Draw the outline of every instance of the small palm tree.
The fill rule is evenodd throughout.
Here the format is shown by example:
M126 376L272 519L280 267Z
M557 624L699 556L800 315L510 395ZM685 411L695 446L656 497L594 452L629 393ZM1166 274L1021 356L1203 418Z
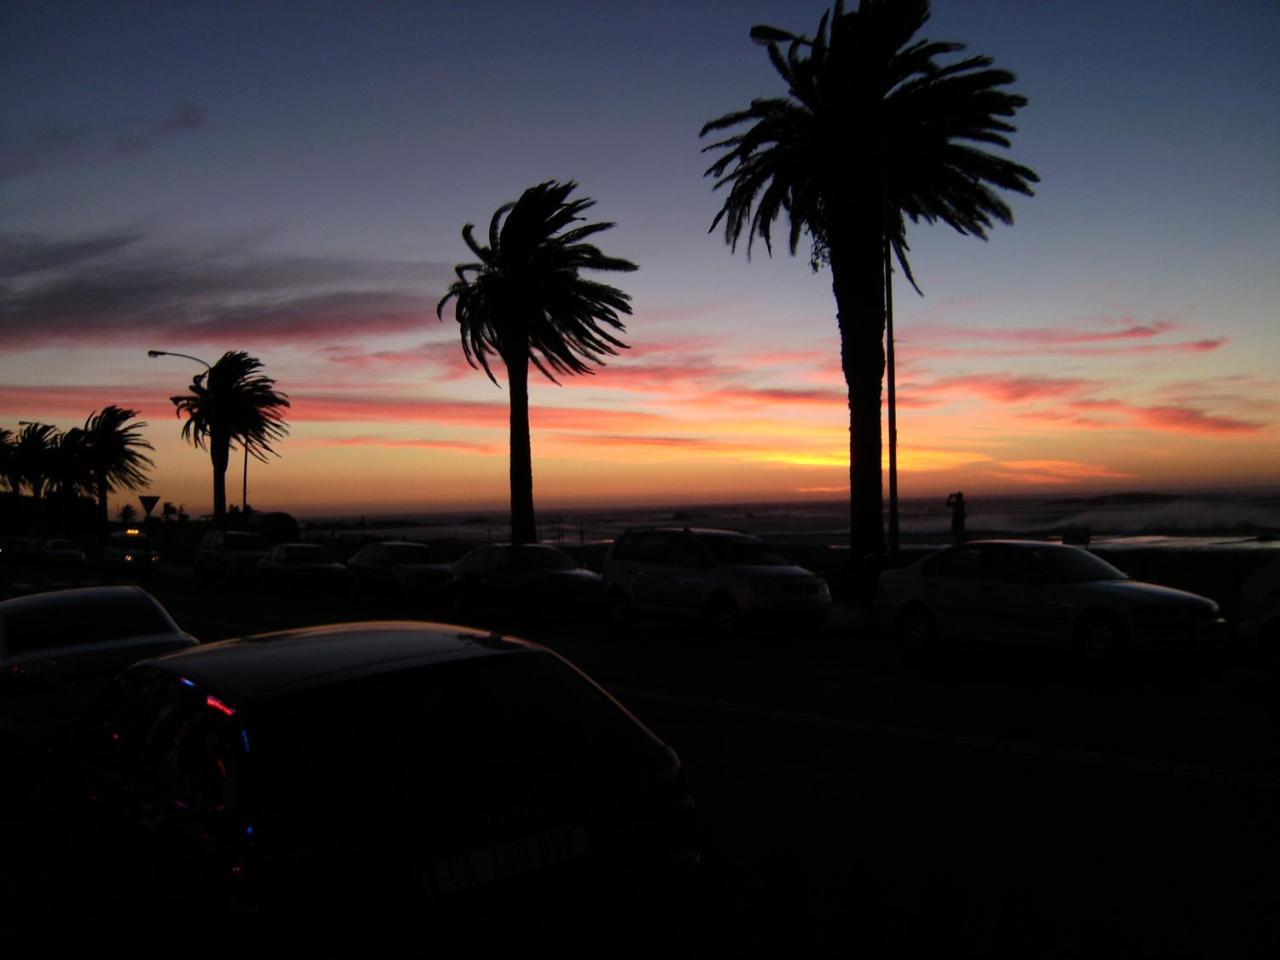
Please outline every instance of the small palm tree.
M605 256L598 248L582 240L612 227L613 223L594 223L571 227L595 201L586 198L568 200L577 183L548 181L527 189L516 202L502 205L490 219L487 247L475 241L473 223L464 225L462 238L479 261L456 266L457 277L437 306L438 318L449 301L454 299L463 352L471 366L482 368L491 381L497 384L489 359L495 355L505 366L510 394L510 477L512 540L518 544L537 541L533 500L528 395L529 363L553 383L557 374L587 374L626 345L615 334L626 330L618 314L631 314L629 296L617 288L581 277L580 271L626 272L637 269L633 262Z
M4 483L15 497L18 495L21 482L21 477L16 467L16 446L17 440L12 431L7 428L0 428L0 482Z
M108 495L122 489L137 490L146 486L149 481L147 470L155 465L143 451L155 449L140 433L148 425L144 422L132 422L138 415L137 411L110 405L88 416L80 435L80 456L87 482L85 491L96 499L103 530L109 524Z
M32 422L23 425L14 448L15 474L21 484L26 486L38 506L45 488L51 477L59 472L56 462L62 435L54 425Z
M1016 79L1008 71L993 69L990 57L971 57L943 65L937 58L964 49L960 44L915 39L929 18L929 0L862 0L851 13L841 0L823 16L813 39L768 26L755 26L750 37L766 46L772 64L788 85L788 97L754 100L748 108L708 122L700 133L740 129L704 149L724 151L705 173L729 191L711 227L724 223L726 242L734 249L745 232L748 256L754 239L761 238L771 253L771 226L784 212L789 220L788 244L793 255L803 233L812 238L812 263L830 265L850 414L851 546L855 556L883 553L880 416L889 251L914 283L906 256L905 221L944 222L962 234L984 238L995 221L1011 223L1013 214L992 187L1029 195L1038 178L1032 170L986 151L985 146L1009 147L1009 119L1027 100L1003 89Z
M268 454L277 454L271 445L287 436L288 428L282 412L291 405L287 395L274 390L276 380L258 372L264 367L260 360L240 351L228 351L206 371L194 376L187 394L171 397L178 416L186 415L181 436L196 447L209 450L213 471L214 522L222 526L226 515L225 475L233 441L261 462L266 460Z

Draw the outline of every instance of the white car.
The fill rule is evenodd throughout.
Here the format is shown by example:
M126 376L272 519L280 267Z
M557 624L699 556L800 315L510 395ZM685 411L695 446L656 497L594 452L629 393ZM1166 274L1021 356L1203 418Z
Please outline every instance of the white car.
M615 540L604 561L604 585L610 616L617 624L626 621L633 612L671 614L701 618L714 629L726 631L772 619L787 624L817 625L825 618L832 602L829 587L821 577L793 563L759 538L739 532L701 528L654 527L628 529Z
M921 653L958 640L1062 647L1091 660L1118 660L1130 651L1197 653L1221 643L1226 627L1213 600L1188 592L1135 580L1083 548L1041 541L994 540L965 543L942 550L904 568L881 573L876 604L880 624L893 628L905 647Z

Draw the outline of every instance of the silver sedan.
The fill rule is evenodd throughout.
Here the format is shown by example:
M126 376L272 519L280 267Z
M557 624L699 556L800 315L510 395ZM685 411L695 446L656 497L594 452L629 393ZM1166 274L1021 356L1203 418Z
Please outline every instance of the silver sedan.
M1119 660L1132 650L1192 653L1210 648L1223 640L1225 625L1213 600L1185 591L1132 580L1125 573L1082 548L1049 542L1005 540L971 542L944 549L904 568L881 573L876 604L879 621L893 629L906 648L924 652L943 644L965 639L998 643L1029 644L1074 649L1084 660Z

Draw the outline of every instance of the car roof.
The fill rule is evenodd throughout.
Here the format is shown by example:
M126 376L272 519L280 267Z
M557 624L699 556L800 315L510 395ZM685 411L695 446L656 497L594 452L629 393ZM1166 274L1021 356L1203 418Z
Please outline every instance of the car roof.
M14 598L0 602L0 612L5 614L51 606L63 606L102 602L110 600L131 597L141 597L158 606L158 602L146 591L134 585L114 585L76 588L38 593Z
M985 539L981 540L968 540L962 543L952 545L943 549L954 549L955 547L996 545L1023 548L1038 548L1083 549L1080 547L1055 541L1022 539Z
M446 662L541 650L536 644L459 626L415 621L369 621L324 625L262 634L208 644L142 662L138 667L164 670L237 704L269 699L286 691L327 686L358 677Z
M544 543L531 543L515 544L507 542L500 542L477 545L471 552L487 549L513 550L540 550L564 553L564 549L557 545Z
M694 527L675 525L655 525L628 528L624 533L628 534L649 532L670 533L684 533L693 535L697 537L713 537L729 539L740 539L758 540L759 538L744 531L731 530L716 528Z

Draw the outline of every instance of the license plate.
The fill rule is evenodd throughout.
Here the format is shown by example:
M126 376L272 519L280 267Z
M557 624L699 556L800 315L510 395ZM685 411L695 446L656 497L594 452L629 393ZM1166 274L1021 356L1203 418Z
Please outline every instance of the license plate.
M488 846L479 847L435 860L435 870L438 887L441 892L454 892L519 876L586 857L590 852L585 829L581 824L547 830L531 836Z

